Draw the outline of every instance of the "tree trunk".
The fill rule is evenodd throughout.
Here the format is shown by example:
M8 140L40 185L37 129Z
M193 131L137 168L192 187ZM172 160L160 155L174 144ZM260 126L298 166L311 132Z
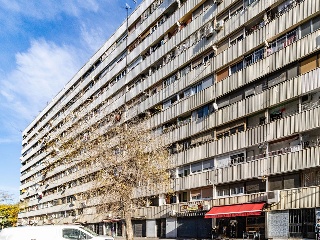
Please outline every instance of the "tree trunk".
M133 240L133 232L132 221L131 212L129 208L126 208L124 213L125 217L126 229L126 239L129 240Z

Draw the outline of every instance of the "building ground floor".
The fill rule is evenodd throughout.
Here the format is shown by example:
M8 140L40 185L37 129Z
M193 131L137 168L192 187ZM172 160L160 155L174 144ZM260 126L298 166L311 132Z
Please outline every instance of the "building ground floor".
M222 213L213 218L206 217L206 214L216 207L212 207L209 211L191 211L177 214L158 219L134 219L133 222L134 237L166 238L171 239L250 239L286 239L290 238L299 239L315 239L315 224L317 219L320 219L320 208L309 208L293 209L274 211L268 211L268 208L261 209L261 212L236 213L228 212ZM125 224L120 220L105 220L104 222L86 225L97 233L111 235L115 237L125 237Z

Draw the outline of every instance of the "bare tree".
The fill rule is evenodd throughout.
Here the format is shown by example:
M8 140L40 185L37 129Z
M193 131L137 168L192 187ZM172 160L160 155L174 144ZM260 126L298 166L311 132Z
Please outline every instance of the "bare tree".
M170 172L171 164L165 139L152 131L148 125L148 119L138 120L132 121L128 123L121 122L119 115L115 115L112 120L102 127L101 121L82 119L75 123L70 123L71 116L66 118L66 125L69 119L68 130L58 136L50 133L47 137L46 148L51 154L51 158L43 172L44 176L57 166L64 165L67 167L73 165L77 165L92 182L92 187L83 193L82 197L87 199L105 213L125 219L126 231L126 239L133 240L132 216L133 210L137 207L145 206L153 195L170 192Z
M13 198L12 194L9 194L8 192L0 190L0 203L5 202L9 202L13 200Z

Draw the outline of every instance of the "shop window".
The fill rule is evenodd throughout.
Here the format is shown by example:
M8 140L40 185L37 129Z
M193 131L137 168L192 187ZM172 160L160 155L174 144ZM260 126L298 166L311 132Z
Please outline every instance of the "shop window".
M314 239L315 237L315 211L314 207L309 209L290 209L289 212L289 237L292 238L305 238Z

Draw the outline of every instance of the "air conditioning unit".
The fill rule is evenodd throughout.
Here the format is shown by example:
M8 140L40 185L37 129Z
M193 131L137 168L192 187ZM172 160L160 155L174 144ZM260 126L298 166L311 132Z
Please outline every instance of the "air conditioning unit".
M268 192L267 193L267 202L270 204L274 203L278 203L280 200L280 190L276 190Z
M203 205L203 210L207 211L210 210L210 205L206 204L207 205Z
M81 206L82 208L86 207L86 202L81 202Z
M223 30L224 22L223 20L219 20L221 21L217 21L215 25L215 29L216 31L220 31L222 28Z
M172 210L168 212L168 215L172 217L176 216L176 211L174 210Z
M215 5L216 4L219 4L223 2L223 0L214 0Z
M208 38L212 36L214 31L213 27L211 26L205 29L205 34L206 38Z

